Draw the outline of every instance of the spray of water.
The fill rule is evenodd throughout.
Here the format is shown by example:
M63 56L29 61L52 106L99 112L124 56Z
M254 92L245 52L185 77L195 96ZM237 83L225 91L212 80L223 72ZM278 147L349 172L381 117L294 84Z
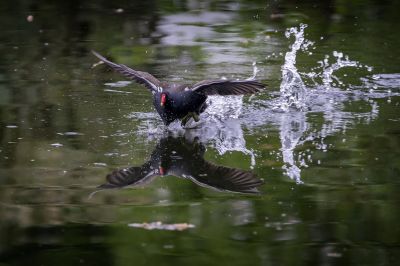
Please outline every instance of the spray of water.
M371 67L363 65L340 52L334 51L330 56L326 55L323 60L317 62L318 65L309 72L299 72L296 66L296 60L299 52L306 52L315 44L305 38L305 30L308 26L303 24L298 27L290 28L284 33L288 39L294 37L293 43L285 56L285 61L282 67L282 81L280 87L280 94L276 99L268 100L252 99L247 105L243 105L243 97L231 96L228 101L225 97L209 97L209 107L202 116L200 125L195 125L189 130L182 129L179 124L171 125L169 131L179 135L192 135L199 138L201 142L206 143L215 148L221 155L229 151L238 151L250 156L252 168L255 164L255 153L247 148L243 131L244 127L250 131L264 130L266 124L275 125L279 130L279 136L281 143L281 155L276 158L284 162L282 169L285 174L297 183L302 183L301 176L302 168L313 162L313 155L304 151L297 153L296 149L305 143L325 152L330 148L325 142L325 138L345 130L357 123L369 123L379 115L379 105L374 99L400 94L392 91L398 89L400 75L378 74L360 79L364 82L362 88L343 83L334 73L340 69L345 68L364 68L371 72ZM139 122L138 128L133 129L131 133L136 136L143 136L146 141L156 140L164 134L165 130L157 114L132 113L128 117ZM364 101L372 107L365 113L345 111L345 103L350 101ZM323 114L323 124L316 126L306 118L309 112ZM253 63L253 76L249 79L254 79L258 71L257 65ZM366 92L362 89L366 88L371 88Z
M304 38L304 31L307 25L301 24L299 28L294 27L289 29L285 32L285 36L289 38L294 35L295 41L291 46L291 50L286 53L285 58L285 62L282 68L282 79L280 87L280 93L281 99L278 108L284 111L288 111L290 107L294 107L301 110L305 107L306 89L302 79L296 67L296 55L299 50L307 50L309 46L314 44Z
M361 121L369 123L378 116L379 106L373 98L387 97L388 93L379 95L370 91L366 93L355 90L351 85L343 83L334 73L340 69L345 68L362 68L369 72L373 71L371 67L350 59L341 52L333 51L332 56L326 55L324 59L317 62L320 66L313 69L314 71L302 73L297 70L296 63L297 53L306 51L315 44L305 38L305 30L307 25L302 24L298 27L290 28L284 33L287 38L294 37L294 42L291 46L291 50L286 53L284 65L282 67L282 79L278 101L274 103L273 109L283 111L278 122L280 129L281 150L284 163L283 169L285 174L301 184L301 167L307 167L307 161L312 162L311 154L306 155L305 152L298 154L296 159L295 149L306 142L312 143L316 148L325 151L329 148L324 142L325 138L340 131L345 131L348 126ZM344 111L344 102L356 100L365 100L371 107L368 113L355 113ZM316 128L307 119L307 112L319 112L323 114L324 122L320 130L314 130L310 132L310 128ZM371 80L367 78L364 83L376 83L377 78ZM306 86L304 80L312 80L313 86ZM347 90L341 90L344 86Z

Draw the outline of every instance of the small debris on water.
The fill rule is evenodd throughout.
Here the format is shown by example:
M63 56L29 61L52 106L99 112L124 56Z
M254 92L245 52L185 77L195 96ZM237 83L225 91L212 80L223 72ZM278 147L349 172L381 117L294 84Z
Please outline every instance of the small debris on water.
M28 15L26 19L28 22L33 22L34 18L33 15Z
M115 88L120 88L125 87L131 84L133 82L129 81L116 81L118 82L106 83L104 85Z
M125 91L116 90L108 89L104 89L105 92L120 93L126 94L130 94L133 92Z
M51 146L56 147L61 147L64 145L60 143L54 143L52 144L51 145Z
M106 163L96 162L92 164L94 164L94 166L101 167L105 167L108 165Z
M63 135L67 136L71 136L84 135L82 133L76 132L70 131L72 132L64 132Z
M338 258L342 257L342 254L337 252L328 252L327 255L329 257Z
M7 125L6 128L18 128L18 126L16 125Z
M148 230L153 230L155 229L160 230L177 231L181 231L186 230L190 228L194 228L195 226L196 225L186 223L166 224L161 223L163 222L158 221L157 222L145 223L134 223L128 224L129 227L142 228Z
M119 8L115 10L115 13L123 13L124 11L124 9L120 8Z

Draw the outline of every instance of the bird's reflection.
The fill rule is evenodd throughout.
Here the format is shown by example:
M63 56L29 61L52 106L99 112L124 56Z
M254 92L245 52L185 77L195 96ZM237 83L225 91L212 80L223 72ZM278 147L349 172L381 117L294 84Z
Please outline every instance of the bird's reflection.
M205 147L197 138L190 140L184 137L175 137L169 136L161 139L151 155L150 159L141 166L134 166L114 171L106 176L107 183L100 186L100 188L121 188L127 186L137 186L149 183L159 176L165 176L170 175L189 179L197 185L219 191L233 192L251 194L259 194L258 187L264 183L261 179L257 178L252 172L239 169L220 166L209 162L204 159Z

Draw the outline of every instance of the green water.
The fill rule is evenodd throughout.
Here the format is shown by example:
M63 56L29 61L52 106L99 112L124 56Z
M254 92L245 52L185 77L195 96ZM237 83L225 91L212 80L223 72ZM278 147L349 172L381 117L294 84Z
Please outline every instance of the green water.
M400 68L399 1L394 1L170 1L75 1L55 4L51 1L1 1L0 11L0 265L323 265L395 265L400 258ZM97 61L90 50L96 50L115 61L152 74L163 81L189 83L209 78L249 78L253 73L253 61L258 69L257 78L267 85L267 90L256 96L242 99L230 98L214 100L214 109L227 105L226 115L203 117L204 124L197 129L183 130L176 125L166 131L152 105L151 94L141 85L120 83L126 79L103 66L92 67ZM286 30L306 23L305 38L314 43L305 51L297 51L295 65L305 85L307 97L301 100L304 110L279 111L282 67L288 65L285 56L296 39L284 37ZM175 166L176 170L144 182L119 189L98 190L100 185L107 183L106 176L116 169L142 165L149 161L158 166ZM232 173L239 173L264 182L249 193L237 193L241 190L227 183ZM181 231L153 230L129 227L130 223L158 222L167 224L188 223L196 227ZM323 84L323 69L327 70L338 60L334 51L348 56L356 65L336 70L328 89ZM189 179L189 173L201 179ZM154 159L157 152L165 155Z

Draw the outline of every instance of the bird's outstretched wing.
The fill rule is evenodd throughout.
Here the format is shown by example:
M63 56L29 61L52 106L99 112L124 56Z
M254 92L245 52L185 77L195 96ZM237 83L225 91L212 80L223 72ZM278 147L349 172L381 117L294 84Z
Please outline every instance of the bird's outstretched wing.
M160 87L160 81L156 78L150 74L146 72L137 71L130 68L122 64L117 64L113 62L110 61L96 52L92 51L93 54L102 61L116 71L140 84L142 84L152 91L154 92L157 91L158 87Z
M239 80L235 81L229 80L204 80L193 85L190 89L195 92L207 95L235 95L252 94L258 92L265 87L263 84L255 80Z
M134 186L146 183L152 180L152 177L159 175L156 171L152 170L145 165L147 167L141 166L143 167L132 167L116 170L106 176L107 183L100 185L99 188L121 188L127 186Z
M226 191L242 193L249 194L259 194L258 187L264 184L264 182L251 172L235 168L230 168L228 167L215 165L209 162L205 162L206 165L197 173L193 173L189 175L185 175L185 177L191 179L195 183L201 186L210 188L221 191Z

